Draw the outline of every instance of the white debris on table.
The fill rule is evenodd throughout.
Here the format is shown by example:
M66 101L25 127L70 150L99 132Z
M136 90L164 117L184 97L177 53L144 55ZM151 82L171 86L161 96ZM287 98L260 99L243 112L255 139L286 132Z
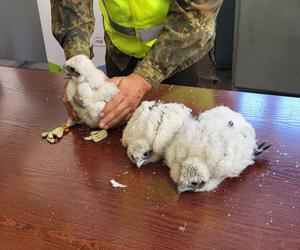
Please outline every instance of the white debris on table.
M73 121L70 119L68 119L68 121L60 127L58 127L54 129L51 131L42 133L41 135L43 139L47 139L48 142L52 144L57 143L58 141L58 139L62 138L64 134L68 132L70 128L78 123L78 121Z
M113 179L111 179L110 182L112 185L112 187L117 188L126 188L127 186L127 185L122 184L118 182Z
M185 221L184 225L179 227L178 230L180 232L185 232L187 227L187 223Z

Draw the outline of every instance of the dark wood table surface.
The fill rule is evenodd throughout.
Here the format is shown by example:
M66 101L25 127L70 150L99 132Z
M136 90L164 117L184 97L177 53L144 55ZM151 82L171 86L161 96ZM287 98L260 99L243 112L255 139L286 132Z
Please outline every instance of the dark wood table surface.
M0 68L0 249L183 249L300 249L300 99L298 98L170 86L166 85L148 95L148 99L158 99L168 102L174 101L183 103L192 108L195 113L217 105L224 104L243 114L255 127L259 141L266 141L274 145L259 157L254 165L247 168L240 177L224 181L215 191L203 193L185 193L178 196L175 186L169 177L168 168L161 163L149 165L139 170L130 162L120 142L122 128L110 131L107 139L98 144L82 140L82 136L87 132L85 128L79 127L69 132L58 144L52 145L41 139L40 134L61 124L66 120L66 114L60 100L64 80L62 75L49 73L44 71ZM112 178L129 186L124 189L114 189L109 182Z

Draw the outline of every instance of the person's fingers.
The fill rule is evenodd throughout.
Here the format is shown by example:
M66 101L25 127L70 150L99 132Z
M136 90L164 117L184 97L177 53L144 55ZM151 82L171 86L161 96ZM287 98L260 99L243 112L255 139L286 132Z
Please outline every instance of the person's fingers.
M71 109L65 104L65 106L68 116L71 120L74 120L75 117L72 111L73 110L69 110Z
M132 112L131 112L126 116L125 121L129 121L132 115Z
M103 128L107 126L111 127L111 121L113 120L120 115L123 111L129 107L128 102L125 98L122 102L115 106L113 110L105 115L105 117L101 119L99 125Z
M77 118L77 114L73 109L70 103L71 102L68 102L64 103L64 105L67 111L68 115L71 120L76 120Z
M68 101L67 95L66 92L67 83L64 87L62 98L63 103L69 102Z
M122 94L118 94L112 98L104 107L100 114L99 114L102 119L105 115L110 113L114 111L117 106L123 101L124 97Z
M123 125L128 122L132 115L132 110L125 118L124 120L119 123L115 125L110 127L111 128L113 129L121 127Z
M63 97L62 95L63 102L64 100L67 101L67 94L66 96L67 89L68 83L69 85L69 79L65 84L63 88Z
M112 127L116 127L116 126L121 124L125 122L128 115L129 114L131 113L131 108L127 107L129 108L124 109L119 115L114 117L109 123L109 125L107 125L107 129Z
M63 103L67 103L68 102L66 94L64 93L62 97L62 101Z
M76 120L78 116L77 117L77 113L74 110L72 106L68 100L66 93L66 89L68 82L66 85L65 83L64 90L62 98L62 101L66 109L68 116L71 120Z

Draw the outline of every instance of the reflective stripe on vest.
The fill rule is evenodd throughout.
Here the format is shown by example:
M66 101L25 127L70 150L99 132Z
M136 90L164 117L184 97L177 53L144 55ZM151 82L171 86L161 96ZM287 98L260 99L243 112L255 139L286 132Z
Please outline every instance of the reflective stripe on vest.
M152 28L137 29L137 35L136 33L136 29L133 27L127 27L120 25L113 21L107 8L105 0L102 0L104 6L106 10L108 18L109 18L109 22L112 28L113 28L117 31L123 34L132 36L136 36L143 42L148 42L156 38L163 26L163 24L161 24L151 27Z
M120 51L128 55L138 58L144 58L155 42L157 37L163 26L170 6L171 0L97 0L103 16L103 22L105 30L111 41Z

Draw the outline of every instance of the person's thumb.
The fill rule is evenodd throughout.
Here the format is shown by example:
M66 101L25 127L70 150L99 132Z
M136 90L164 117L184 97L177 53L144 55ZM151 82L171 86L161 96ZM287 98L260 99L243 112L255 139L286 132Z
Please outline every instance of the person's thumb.
M120 83L122 79L122 77L114 77L107 80L107 81L114 84L118 86Z

